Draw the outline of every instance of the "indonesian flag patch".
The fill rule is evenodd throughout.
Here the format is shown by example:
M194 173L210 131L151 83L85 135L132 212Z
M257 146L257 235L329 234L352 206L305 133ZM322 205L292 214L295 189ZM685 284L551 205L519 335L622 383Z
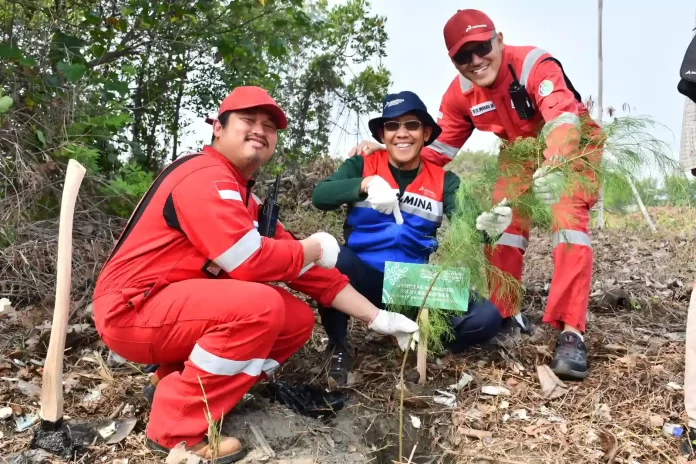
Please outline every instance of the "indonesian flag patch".
M215 184L218 193L222 199L227 200L236 200L241 201L241 196L239 190L238 183L231 181L216 181Z

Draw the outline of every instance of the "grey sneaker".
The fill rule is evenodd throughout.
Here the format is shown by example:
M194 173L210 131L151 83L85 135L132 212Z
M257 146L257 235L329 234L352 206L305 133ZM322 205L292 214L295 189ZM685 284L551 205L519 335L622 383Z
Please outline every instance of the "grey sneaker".
M552 370L560 379L573 380L585 380L589 374L587 363L587 353L585 343L578 334L570 331L565 331L560 334L557 344L554 357L550 366Z

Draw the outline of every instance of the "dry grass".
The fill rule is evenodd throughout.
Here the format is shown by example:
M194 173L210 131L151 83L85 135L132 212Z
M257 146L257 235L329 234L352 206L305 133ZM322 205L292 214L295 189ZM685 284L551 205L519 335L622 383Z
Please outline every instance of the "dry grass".
M696 208L673 206L661 206L659 207L647 207L648 212L656 226L659 234L668 235L674 235L687 237L689 236L693 237L696 232ZM605 213L605 223L607 228L630 232L641 230L650 230L640 211L628 214Z

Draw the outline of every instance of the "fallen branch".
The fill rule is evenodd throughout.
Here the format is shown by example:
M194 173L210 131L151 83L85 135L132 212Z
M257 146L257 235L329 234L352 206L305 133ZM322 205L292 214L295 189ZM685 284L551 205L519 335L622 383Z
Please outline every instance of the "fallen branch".
M458 434L473 438L476 438L481 440L485 438L492 438L493 434L491 432L469 428L464 427L460 427L456 430Z
M497 463L504 464L525 464L520 461L511 460L500 458L493 457L489 456L485 456L477 455L476 458L478 459L490 461Z
M280 180L281 182L285 182L289 181L293 183L293 184L297 182L297 178L293 175L289 175L291 176L282 177ZM263 182L264 185L270 185L274 183L276 179L268 179Z

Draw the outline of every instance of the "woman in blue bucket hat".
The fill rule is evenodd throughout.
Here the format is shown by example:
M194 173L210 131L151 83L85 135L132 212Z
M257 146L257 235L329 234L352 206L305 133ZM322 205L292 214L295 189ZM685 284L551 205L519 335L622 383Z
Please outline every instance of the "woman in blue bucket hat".
M351 156L330 176L319 182L313 190L313 204L322 211L335 210L345 204L349 207L344 227L345 245L341 247L336 267L350 279L352 286L378 307L383 308L382 295L386 261L425 264L438 246L436 234L444 216L451 216L456 207L456 195L460 182L455 173L445 170L421 157L421 149L436 140L441 130L419 97L414 92L404 91L388 95L384 98L382 115L369 121L368 125L373 137L386 147L367 156ZM446 345L454 353L490 339L500 331L502 319L496 307L488 300L472 293L466 312L450 319L455 338ZM329 374L339 385L345 384L350 365L347 331L348 317L330 307L319 307L321 320L329 339L328 351L332 356ZM491 212L483 213L477 220L477 227L491 237L498 237L511 221L510 207L500 206Z

